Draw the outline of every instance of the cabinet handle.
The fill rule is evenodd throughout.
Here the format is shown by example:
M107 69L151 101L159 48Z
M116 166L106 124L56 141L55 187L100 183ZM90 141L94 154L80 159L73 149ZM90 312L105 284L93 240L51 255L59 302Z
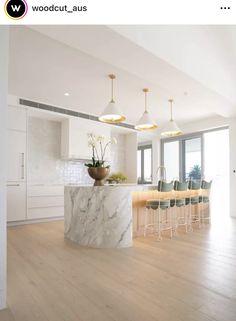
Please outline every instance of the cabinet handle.
M25 162L25 157L24 153L21 153L22 157L21 172L21 179L24 180L25 176L24 178L24 174L25 168L24 170L25 166L24 164Z
M20 186L20 184L7 184L7 186Z

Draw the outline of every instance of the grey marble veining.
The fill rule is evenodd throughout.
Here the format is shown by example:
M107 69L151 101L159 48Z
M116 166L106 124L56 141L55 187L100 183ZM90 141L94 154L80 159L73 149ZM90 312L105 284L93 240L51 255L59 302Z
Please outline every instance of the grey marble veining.
M157 188L152 185L147 186L131 185L117 185L115 186L105 186L101 187L85 186L65 186L65 237L84 246L99 248L113 248L132 247L132 192L136 191L149 190Z

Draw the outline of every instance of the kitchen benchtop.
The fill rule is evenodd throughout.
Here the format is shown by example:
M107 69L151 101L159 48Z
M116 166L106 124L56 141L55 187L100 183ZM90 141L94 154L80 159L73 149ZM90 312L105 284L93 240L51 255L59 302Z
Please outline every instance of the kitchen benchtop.
M65 201L65 237L81 245L90 247L101 248L115 248L128 247L132 246L133 226L133 212L140 211L145 207L145 202L149 199L157 199L169 197L178 198L188 197L195 195L198 191L171 192L165 193L158 192L157 185L151 184L137 185L139 184L117 184L113 185L95 186L87 185L66 185L64 189Z
M94 187L98 188L111 187L157 187L157 184L142 184L128 183L126 184L106 184L103 186L98 186L88 185L90 184L86 185L72 184L65 184L65 186L72 187Z
M128 247L132 246L132 194L138 192L151 192L157 189L157 185L119 184L113 185L95 186L87 185L65 185L65 228L64 232L66 238L84 246L99 248L115 248Z

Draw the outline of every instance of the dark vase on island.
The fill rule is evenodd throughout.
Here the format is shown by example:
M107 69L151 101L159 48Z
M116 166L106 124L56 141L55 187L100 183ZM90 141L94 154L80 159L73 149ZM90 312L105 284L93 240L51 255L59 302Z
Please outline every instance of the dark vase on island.
M88 172L91 178L95 179L94 186L104 186L104 182L105 178L109 175L110 171L110 168L108 167L89 167L88 170Z

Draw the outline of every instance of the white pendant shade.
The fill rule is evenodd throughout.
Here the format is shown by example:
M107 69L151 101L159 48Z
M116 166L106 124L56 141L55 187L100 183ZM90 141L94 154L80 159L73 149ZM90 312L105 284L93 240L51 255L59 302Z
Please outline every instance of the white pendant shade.
M173 99L169 99L170 105L171 116L170 120L165 126L162 131L161 136L166 137L172 137L182 135L183 133L180 129L176 123L173 119L172 111L172 107Z
M142 116L139 120L135 127L135 129L143 131L148 130L154 129L158 127L157 126L156 123L155 125L149 114L147 111L145 111Z
M119 123L125 120L126 120L126 118L122 112L117 106L113 98L114 91L113 82L116 77L115 75L111 74L110 73L109 77L111 80L111 100L101 115L100 114L99 120L103 122L108 123L114 124L115 123Z
M170 120L166 125L163 130L161 134L161 136L168 137L178 136L182 134L182 132L174 120Z
M147 95L148 89L146 88L142 90L145 94L145 110L143 114L136 125L135 124L135 129L142 131L146 131L154 129L158 128L157 127L157 126L154 122L147 110Z
M119 109L114 101L112 100L107 106L101 115L100 114L99 120L103 122L110 123L118 123L124 121L126 118L123 114Z

